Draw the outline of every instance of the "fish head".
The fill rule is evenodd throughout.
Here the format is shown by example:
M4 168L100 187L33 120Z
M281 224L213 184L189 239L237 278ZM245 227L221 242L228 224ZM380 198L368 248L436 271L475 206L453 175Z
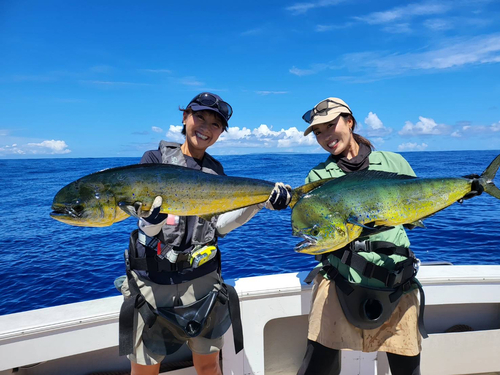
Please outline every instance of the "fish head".
M299 253L316 254L320 254L333 251L346 245L349 241L349 234L346 226L346 222L340 213L333 210L327 205L305 196L293 207L291 219L293 235L304 239L295 246L294 250Z
M54 219L67 224L75 226L92 227L102 227L109 226L128 217L122 210L117 209L115 197L109 189L102 183L91 183L78 180L65 186L55 195L50 216Z

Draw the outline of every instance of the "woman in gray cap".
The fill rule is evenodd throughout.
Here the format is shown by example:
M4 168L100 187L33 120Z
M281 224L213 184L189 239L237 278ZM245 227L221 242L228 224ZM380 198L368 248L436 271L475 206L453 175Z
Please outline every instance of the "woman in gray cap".
M307 282L314 280L312 305L309 317L308 342L305 357L297 375L331 375L340 373L340 350L348 349L366 352L386 351L392 375L419 375L421 336L418 328L426 336L423 326L419 324L417 281L415 277L418 261L409 248L410 244L404 228L398 227L370 236L368 241L355 241L344 248L320 256L321 267L317 267L309 276ZM340 177L348 173L364 170L389 172L403 175L416 176L411 167L401 155L390 152L374 151L370 141L355 133L356 121L350 108L342 99L332 97L319 102L313 109L306 112L302 118L309 124L303 135L313 133L319 145L329 153L327 160L312 169L306 179L306 183L323 179Z
M232 321L236 352L242 349L242 337L237 294L232 287L223 283L220 266L220 254L217 243L217 238L246 223L263 207L274 210L286 209L291 197L289 190L281 183L277 183L267 202L223 214L208 220L192 216L182 217L160 213L162 198L157 196L150 210L142 211L140 203L126 208L130 214L138 218L138 229L132 233L126 258L127 276L122 285L117 284L125 298L120 313L120 355L127 355L131 362L131 375L143 375L158 374L162 360L186 343L192 352L194 367L199 375L220 375L219 352L223 345L223 335ZM213 174L224 175L223 166L206 152L227 128L232 112L231 106L215 94L204 92L193 98L182 112L184 144L161 141L158 149L146 152L140 163L155 163L174 164Z

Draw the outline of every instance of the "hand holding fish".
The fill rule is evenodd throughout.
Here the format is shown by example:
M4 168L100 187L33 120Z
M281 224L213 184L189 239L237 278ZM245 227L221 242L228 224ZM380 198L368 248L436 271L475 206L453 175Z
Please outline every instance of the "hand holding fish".
M282 210L287 208L291 201L292 197L291 193L292 189L290 185L286 185L281 182L277 182L275 186L270 195L268 200L266 201L265 208L272 210Z
M138 201L131 205L120 205L120 208L124 211L129 215L137 218L141 218L156 219L160 213L161 206L163 200L161 196L157 196L154 200L149 210L143 211L142 207L143 203ZM150 221L152 220L147 220Z
M471 191L461 198L458 202L462 204L463 200L467 200L472 198L481 194L484 190L483 185L479 184L477 179L481 177L478 175L467 175L469 176L465 176L465 178L472 178L474 179L471 187Z

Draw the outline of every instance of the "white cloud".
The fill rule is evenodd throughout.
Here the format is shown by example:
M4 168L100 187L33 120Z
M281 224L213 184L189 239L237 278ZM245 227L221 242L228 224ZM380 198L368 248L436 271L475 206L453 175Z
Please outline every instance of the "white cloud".
M218 148L227 148L231 147L242 148L259 148L280 149L307 146L317 146L315 138L311 135L304 137L303 132L295 127L291 127L287 129L274 130L266 124L262 124L253 130L245 127L241 128L234 126L230 126L227 132L223 132L213 147ZM183 143L185 138L181 133L183 126L170 125L170 128L166 135L166 139L176 142Z
M438 124L432 119L419 116L420 121L415 124L407 120L402 130L398 132L401 135L407 136L422 135L440 135L449 133L449 127L443 124Z
M319 72L330 68L328 64L313 64L310 69L300 69L295 67L295 66L290 69L289 70L290 73L299 76L303 76L316 74Z
M280 133L272 130L266 124L262 124L257 128L255 128L252 132L257 138L276 137L278 137Z
M166 139L167 139L174 142L183 143L185 139L184 135L182 135L182 132L183 126L170 125L169 129L166 134Z
M333 25L317 25L315 29L318 32L324 32L329 31L334 29L336 27Z
M422 151L426 149L427 149L428 145L424 143L420 144L420 145L416 143L403 143L405 144L400 144L398 147L398 151Z
M257 94L260 95L266 96L267 95L277 95L288 94L288 91L256 91Z
M152 126L152 131L156 133L162 133L163 131L163 129L155 126Z
M318 0L320 1L315 1L299 3L294 4L286 8L290 12L295 15L303 14L312 9L333 6L343 2L344 0Z
M182 85L191 86L201 86L205 85L205 83L200 81L193 76L189 76L187 77L186 77L179 79L179 81Z
M317 144L317 142L313 135L304 136L303 131L299 131L297 128L293 127L287 130L281 130L281 132L285 132L285 136L281 139L278 140L278 148L290 147L297 146L312 146Z
M28 143L28 147L33 147L33 153L38 154L64 154L69 153L72 151L66 148L69 146L64 141L58 140L47 140L40 143Z
M278 131L274 130L266 124L261 124L260 126L252 130L245 127L241 129L238 127L230 127L227 133L223 133L216 144L216 146L225 147L235 146L236 147L259 148L286 148L304 146L313 146L317 144L315 138L311 136L303 137L303 131L299 131L295 126L288 129L282 129Z
M118 81L110 81L88 80L80 80L79 82L82 84L88 84L102 88L124 87L127 86L151 86L151 84L141 83L132 82Z
M489 126L479 125L470 125L469 122L464 122L468 125L462 125L455 131L450 136L457 137L461 137L465 135L470 136L478 136L486 134L486 135L494 133L500 132L500 121Z
M340 24L339 23L335 24L331 24L327 25L321 24L316 25L315 30L317 32L325 32L333 30L345 29L351 27L356 24L353 22L345 22Z
M248 36L259 35L263 33L264 32L264 28L262 27L257 27L259 28L254 28L243 32L239 35L244 36Z
M368 127L368 135L371 136L376 136L381 137L389 134L393 131L391 130L393 129L385 127L382 122L375 113L369 112L368 116L365 118L364 122Z
M140 69L140 71L148 73L161 74L168 74L172 73L172 71L167 69Z
M244 127L241 129L238 127L233 127L228 127L228 131L222 134L219 139L220 141L237 140L248 139L251 135L251 130Z
M68 149L68 145L64 141L60 140L46 140L39 143L29 143L22 145L15 143L1 147L0 148L0 156L11 155L52 155L67 154L72 151Z
M353 18L369 24L383 24L392 22L403 19L407 19L418 16L425 16L445 13L452 8L446 4L436 4L425 2L418 4L419 3L409 4L404 6L396 7L386 11L374 12L367 15Z
M423 23L424 27L434 31L441 31L453 29L454 27L451 21L447 19L435 18L437 19L429 19L424 21Z
M450 38L442 40L442 44L423 52L407 53L401 53L390 51L370 51L344 54L337 61L320 64L313 64L307 69L302 69L294 66L289 72L299 76L316 74L327 69L348 69L351 76L356 76L358 81L364 81L368 78L375 79L381 79L405 74L432 73L440 71L465 67L475 65L500 63L500 33L467 38Z
M412 31L409 24L407 23L397 23L399 24L390 25L383 28L384 31L395 34L400 34L411 33Z
M371 143L375 145L376 148L378 148L385 143L385 140L382 138L380 137L370 138Z

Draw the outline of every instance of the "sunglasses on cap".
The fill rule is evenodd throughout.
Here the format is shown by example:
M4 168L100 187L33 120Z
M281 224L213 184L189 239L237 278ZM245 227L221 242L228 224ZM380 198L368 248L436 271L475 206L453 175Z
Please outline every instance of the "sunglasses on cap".
M352 114L351 110L343 104L329 99L325 99L325 100L317 104L313 109L306 112L302 117L304 121L310 124L315 116L322 116L327 115L330 110L335 109L341 107L345 108L349 112L345 112L351 114Z
M199 105L216 109L218 113L222 115L227 122L232 115L233 111L231 106L227 103L210 93L201 93L191 100L187 107L189 107L194 103Z

